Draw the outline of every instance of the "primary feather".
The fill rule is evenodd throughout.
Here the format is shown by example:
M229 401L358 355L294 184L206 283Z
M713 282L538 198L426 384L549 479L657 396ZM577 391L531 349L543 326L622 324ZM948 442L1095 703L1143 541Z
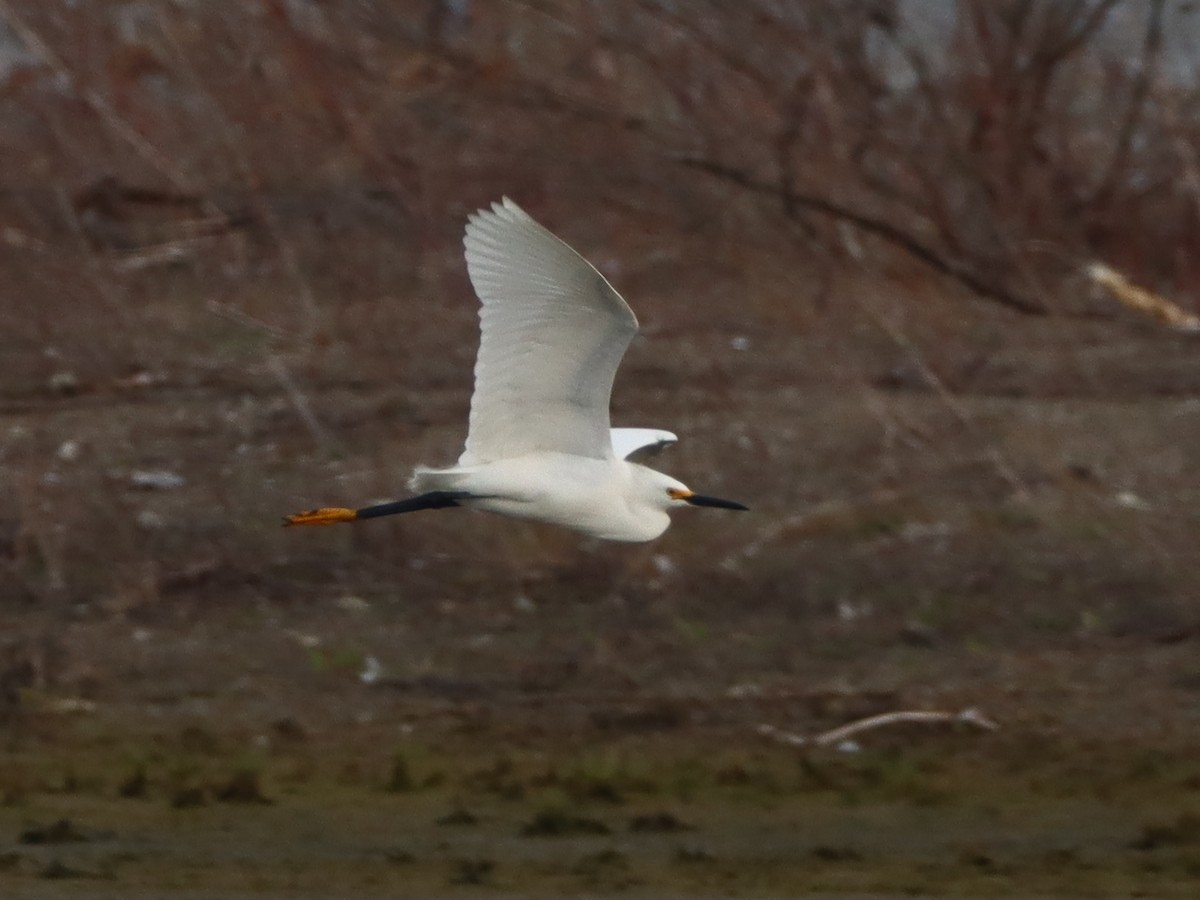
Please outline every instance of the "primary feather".
M631 309L598 271L562 241L532 219L511 200L507 198L469 217L464 243L469 276L481 302L481 343L477 359L467 441L458 465L467 466L539 452L554 451L597 459L611 458L609 401L616 370L639 325Z

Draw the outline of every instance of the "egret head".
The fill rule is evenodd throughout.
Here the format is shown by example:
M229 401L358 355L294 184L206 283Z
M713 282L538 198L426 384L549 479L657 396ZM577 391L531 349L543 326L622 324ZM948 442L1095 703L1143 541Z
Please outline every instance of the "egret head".
M736 502L698 494L679 481L665 474L639 466L643 475L641 479L643 489L648 495L652 505L665 510L685 506L702 506L745 511L749 508Z

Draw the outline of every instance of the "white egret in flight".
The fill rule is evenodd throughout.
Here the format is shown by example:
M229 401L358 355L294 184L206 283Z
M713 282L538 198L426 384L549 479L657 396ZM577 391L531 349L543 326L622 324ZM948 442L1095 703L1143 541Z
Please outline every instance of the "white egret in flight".
M358 509L324 507L286 517L285 525L331 524L428 509L466 507L555 524L609 541L644 542L660 536L670 524L668 510L689 505L745 510L742 504L697 494L679 481L627 458L638 450L673 443L676 435L656 429L610 428L609 401L616 370L639 325L633 311L596 269L507 198L469 217L464 242L468 273L481 302L481 334L465 449L454 467L439 469L417 467L408 484L419 496Z

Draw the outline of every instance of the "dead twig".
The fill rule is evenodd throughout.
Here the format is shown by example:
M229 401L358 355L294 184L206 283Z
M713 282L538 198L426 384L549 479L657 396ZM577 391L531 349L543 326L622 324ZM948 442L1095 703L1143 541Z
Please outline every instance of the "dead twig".
M315 413L310 402L288 370L281 357L273 353L268 355L266 362L267 368L280 384L297 415L308 429L316 442L324 452L328 452L329 448L336 445L333 438L320 422Z
M1148 100L1161 63L1163 39L1165 0L1151 0L1142 50L1134 70L1130 96L1120 123L1111 157L1104 173L1092 194L1081 206L1097 206L1108 201L1116 192L1123 179L1128 177L1135 138L1146 114Z
M887 334L899 348L903 350L928 386L932 388L945 407L964 429L977 435L981 434L970 412L941 377L931 367L920 350L902 329L895 325L866 302L862 302L860 306L879 328ZM1019 498L1028 496L1028 489L1013 465L1008 461L998 444L990 442L987 447L987 454L996 471Z
M284 342L289 339L289 335L283 330L245 312L230 304L211 299L206 303L206 308L210 313L233 322L267 336L277 341Z
M196 249L206 238L192 238L164 242L157 244L144 246L135 251L124 254L114 259L111 264L113 271L123 274L134 273L153 268L177 265L193 257Z
M722 569L731 570L760 553L765 547L786 535L819 533L823 528L833 528L865 512L894 503L903 498L905 494L895 490L879 490L867 496L846 501L832 501L817 505L807 511L789 516L771 526L764 527L759 530L755 539L726 555L718 564Z
M1000 726L975 708L968 708L958 712L910 710L897 711L874 715L810 736L784 731L767 724L757 725L756 732L775 741L798 747L816 747L835 746L862 732L893 725L909 723L967 725L983 731L996 731Z
M276 244L283 267L295 286L301 309L301 327L297 342L301 345L308 345L317 333L320 310L315 294L300 262L300 255L286 234L280 217L267 196L265 183L236 134L230 120L217 97L209 89L192 62L167 13L160 10L159 19L160 30L171 47L177 66L191 84L197 96L201 98L210 114L210 118L249 194L257 218L265 227Z
M964 263L949 258L892 224L821 197L786 190L778 185L768 183L738 169L708 160L686 158L679 161L683 165L732 183L753 193L776 196L792 207L807 209L849 224L866 233L874 235L893 245L932 269L957 281L975 294L1027 315L1044 315L1048 312L1040 303L1012 292L996 284Z
M1200 316L1187 312L1171 301L1146 289L1136 286L1117 271L1101 263L1092 262L1083 271L1091 281L1106 288L1124 305L1138 312L1149 316L1177 330L1189 333L1200 333Z
M190 179L167 157L141 135L119 114L102 94L84 84L46 42L37 31L14 12L7 0L0 0L0 16L31 52L37 56L53 73L76 92L110 130L133 149L135 153L171 182L179 190L198 193ZM215 215L224 216L223 212L202 195L201 201L208 211Z

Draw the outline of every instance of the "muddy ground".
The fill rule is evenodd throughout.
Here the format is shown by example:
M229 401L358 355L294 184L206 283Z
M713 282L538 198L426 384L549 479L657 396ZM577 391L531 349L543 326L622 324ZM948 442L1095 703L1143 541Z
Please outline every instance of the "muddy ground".
M350 340L288 365L295 382L274 381L255 341L174 362L131 385L92 376L66 391L48 386L31 360L2 399L10 503L5 503L5 669L0 878L5 896L192 897L579 895L602 896L1193 895L1200 872L1200 675L1194 595L1197 402L1191 343L1131 320L1023 322L949 293L928 303L968 313L904 320L925 349L919 357L850 312L824 312L796 337L751 321L741 336L694 327L653 290L638 306L664 322L635 347L618 387L617 421L672 426L683 438L658 463L705 490L747 501L751 514L684 513L661 541L642 547L606 545L535 526L454 511L333 529L280 530L277 516L301 507L385 496L411 462L447 458L462 434L472 322L455 325L462 352L406 366L409 384L368 353L359 375ZM805 735L893 709L981 710L997 727L902 725L860 734L849 744L798 750L761 733L761 725ZM913 363L930 361L958 383L930 382ZM157 486L137 483L137 471L176 474Z

